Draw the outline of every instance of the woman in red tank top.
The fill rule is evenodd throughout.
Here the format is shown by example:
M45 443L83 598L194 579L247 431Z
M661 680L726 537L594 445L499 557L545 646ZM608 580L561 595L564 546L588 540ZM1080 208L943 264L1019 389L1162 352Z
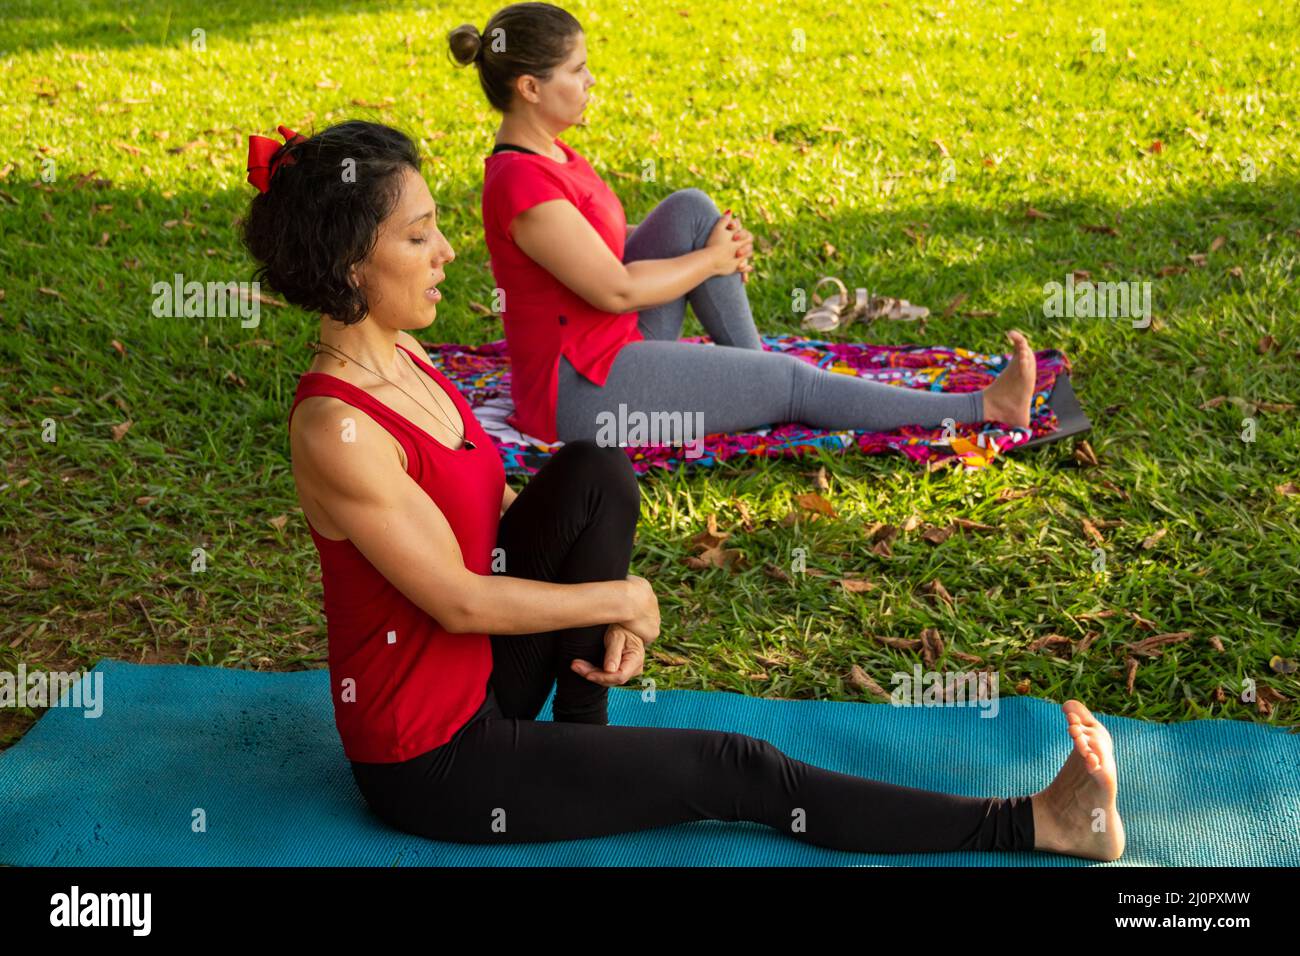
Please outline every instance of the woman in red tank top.
M1079 702L1065 705L1074 750L1056 780L1034 796L978 798L927 792L830 771L790 758L762 739L731 732L608 725L608 689L642 673L645 646L659 635L659 605L649 581L628 573L639 506L639 487L625 451L585 441L568 442L517 495L505 485L502 463L468 404L408 333L433 324L442 297L438 287L455 255L437 227L437 211L409 137L376 123L346 122L307 138L292 133L283 147L262 139L250 146L250 181L259 187L244 225L244 239L264 279L290 302L320 316L318 354L299 382L288 420L294 480L321 563L335 722L358 788L374 813L397 828L437 839L485 843L584 838L704 819L761 821L802 841L849 850L1044 849L1112 859L1122 848L1109 736ZM1073 806L1107 807L1107 834L1092 833L1093 818L1073 819ZM553 692L552 721L535 719ZM796 810L807 825L790 830Z
M641 444L694 445L710 434L744 431L790 422L836 431L890 432L904 426L968 423L972 435L988 420L1027 430L1038 384L1035 355L1023 333L1008 331L1014 352L992 366L1001 370L994 382L982 390L962 392L907 388L815 367L790 355L764 349L746 293L754 237L699 188L680 188L661 199L637 227L630 226L619 200L584 157L558 137L573 125L584 125L594 79L588 66L585 36L576 19L547 5L515 4L492 17L486 34L510 39L470 51L468 30L449 35L452 53L462 65L474 64L487 99L502 115L493 153L484 160L482 222L510 359L513 408L506 421L542 443L600 437L617 422L638 419L665 423ZM680 339L688 303L715 347ZM667 179L671 159L651 152L639 164L645 180Z

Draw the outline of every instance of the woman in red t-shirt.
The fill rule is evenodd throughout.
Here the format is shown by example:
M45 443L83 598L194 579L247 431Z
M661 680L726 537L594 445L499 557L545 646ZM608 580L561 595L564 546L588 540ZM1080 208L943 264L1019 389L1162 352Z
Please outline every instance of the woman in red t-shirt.
M639 509L639 485L624 451L586 441L568 442L517 495L506 486L500 458L466 402L409 333L433 324L452 250L437 227L437 212L411 139L383 125L350 121L305 138L284 129L285 146L260 137L250 145L250 180L261 189L245 219L244 238L263 278L292 304L319 314L318 356L299 381L289 422L293 477L321 564L335 721L358 788L377 816L399 829L447 841L501 843L593 837L704 819L759 821L811 844L856 851L1043 850L1110 859L1122 851L1110 736L1079 701L1063 706L1074 748L1053 783L1033 796L982 798L924 791L830 771L789 757L764 740L733 732L608 725L607 689L642 673L645 646L659 634L659 608L651 583L628 572ZM1107 807L1108 834L1092 834L1092 816L1071 808ZM535 720L553 689L553 721ZM357 176L346 181L337 172L349 160ZM997 704L984 687L980 703Z
M559 33L540 6L520 4L505 10L491 21L511 39L498 51L489 43L475 61L488 101L503 114L492 155L486 158L482 202L483 224L511 360L514 412L508 421L522 432L546 441L585 439L635 444L608 429L616 421L659 419L676 430L655 444L680 444L709 435L793 421L832 430L888 431L906 425L993 421L1027 429L1037 373L1034 354L1021 332L1008 333L1015 350L1003 373L984 391L956 393L904 388L821 369L787 354L764 351L741 280L751 269L752 236L699 189L679 189L660 202L638 227L628 226L621 203L581 155L557 136L582 120L594 80L587 66L585 39L575 20ZM688 301L717 348L679 340Z

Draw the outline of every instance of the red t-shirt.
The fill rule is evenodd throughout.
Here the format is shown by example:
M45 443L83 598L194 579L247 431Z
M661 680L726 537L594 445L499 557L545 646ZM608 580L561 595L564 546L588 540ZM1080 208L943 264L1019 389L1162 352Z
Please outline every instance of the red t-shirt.
M350 540L331 540L307 524L320 558L327 624L328 662L335 721L347 758L361 763L388 763L406 760L446 743L476 712L485 699L492 663L490 637L484 633L450 633L388 581ZM299 380L289 420L301 399L328 394L362 410L398 439L407 457L407 472L435 502L455 533L466 567L475 574L490 575L505 480L501 457L456 387L421 357L403 349L450 395L465 425L465 435L476 447L452 450L360 388L326 373L305 373Z
M496 286L504 292L503 324L511 363L511 385L514 413L506 420L519 431L546 441L556 441L559 357L563 354L582 375L599 386L604 384L618 351L629 342L643 339L637 326L638 312L611 313L593 307L524 253L510 236L509 225L520 212L546 201L566 198L582 213L621 262L623 257L627 221L620 201L582 157L559 139L555 141L569 160L561 164L548 156L507 150L486 157L482 205L485 238Z

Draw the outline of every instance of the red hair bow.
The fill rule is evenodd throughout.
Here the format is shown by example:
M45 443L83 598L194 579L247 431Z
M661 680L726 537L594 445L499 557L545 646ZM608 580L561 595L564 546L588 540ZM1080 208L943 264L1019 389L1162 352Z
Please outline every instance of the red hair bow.
M250 135L249 139L247 168L248 172L247 181L264 193L268 191L271 177L282 162L292 164L296 161L291 157L282 157L272 163L272 156L283 146L272 139L257 135ZM278 129L286 145L299 137L297 133L281 124Z

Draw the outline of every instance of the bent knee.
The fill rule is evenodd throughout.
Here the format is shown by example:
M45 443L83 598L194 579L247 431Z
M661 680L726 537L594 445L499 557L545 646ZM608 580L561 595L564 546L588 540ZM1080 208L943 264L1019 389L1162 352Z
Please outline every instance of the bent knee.
M681 204L688 207L700 215L715 220L720 216L720 212L711 197L702 189L691 187L674 191L666 200L677 204Z
M635 471L627 454L621 446L603 445L594 440L586 438L565 443L555 456L558 460L562 456L568 465L573 468L579 480L599 489L604 499L615 501L638 513L640 502L640 488Z

